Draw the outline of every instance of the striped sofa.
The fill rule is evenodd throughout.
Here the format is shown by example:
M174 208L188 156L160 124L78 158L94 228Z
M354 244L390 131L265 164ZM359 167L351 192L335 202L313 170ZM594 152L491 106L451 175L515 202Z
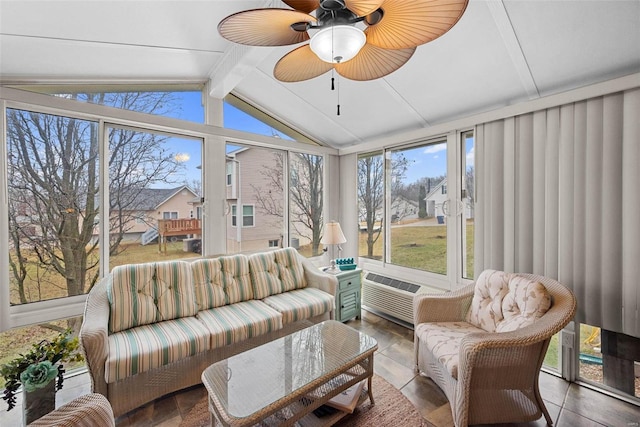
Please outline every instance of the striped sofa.
M92 383L92 391L107 396L116 417L166 394L200 383L202 371L212 363L321 321L333 318L337 280L334 276L322 272L291 248L249 255L235 255L186 261L173 261L125 265L117 267L89 292L80 337Z

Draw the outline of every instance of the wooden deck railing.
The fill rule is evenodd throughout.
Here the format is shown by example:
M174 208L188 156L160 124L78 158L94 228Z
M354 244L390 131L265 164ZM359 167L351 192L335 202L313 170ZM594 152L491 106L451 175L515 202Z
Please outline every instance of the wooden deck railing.
M194 218L187 218L183 219L164 219L158 220L158 231L159 235L158 239L159 251L166 253L167 249L166 245L167 241L167 237L185 235L196 235L202 233L201 224L201 220Z

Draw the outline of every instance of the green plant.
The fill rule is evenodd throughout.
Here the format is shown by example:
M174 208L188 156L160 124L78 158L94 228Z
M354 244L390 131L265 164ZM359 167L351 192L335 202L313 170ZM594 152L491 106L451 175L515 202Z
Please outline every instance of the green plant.
M62 362L82 361L83 357L79 350L79 342L77 337L72 337L72 329L67 329L52 340L44 340L33 345L31 350L25 354L21 354L9 363L0 366L0 373L5 381L5 389L2 398L8 403L8 411L15 407L16 401L15 395L22 382L27 390L43 387L57 376L56 390L60 390L63 385L63 375L65 371Z

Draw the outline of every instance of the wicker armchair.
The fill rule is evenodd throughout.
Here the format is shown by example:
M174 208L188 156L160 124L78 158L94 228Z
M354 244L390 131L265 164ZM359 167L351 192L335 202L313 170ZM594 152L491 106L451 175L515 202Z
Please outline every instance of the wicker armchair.
M107 399L103 395L96 393L91 393L79 397L60 407L30 424L28 427L115 427L115 420L111 405Z
M536 420L543 414L548 425L552 425L552 421L539 393L538 377L551 337L567 325L575 315L576 303L574 295L569 289L552 279L530 274L509 275L503 272L495 272L507 277L516 277L545 285L549 309L532 323L507 332L488 332L469 323L472 301L476 287L476 282L452 293L430 295L425 293L414 298L415 351L416 369L433 380L445 393L450 403L454 422L457 427L465 427L470 424L485 424L515 422L526 422ZM424 331L430 327L453 328L448 343L453 343L454 355L451 360L435 355L438 351L433 342L427 342L433 337Z

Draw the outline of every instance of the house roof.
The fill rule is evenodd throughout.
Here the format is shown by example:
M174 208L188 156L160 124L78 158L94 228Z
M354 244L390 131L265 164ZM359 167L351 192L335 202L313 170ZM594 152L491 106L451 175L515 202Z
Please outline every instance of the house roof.
M184 189L188 191L192 194L194 202L198 202L197 194L183 184L182 186L171 188L148 188L123 190L124 193L130 193L131 197L123 193L124 197L122 199L127 201L125 208L138 211L150 211L158 209L162 205Z
M425 199L425 200L430 198L439 191L440 191L441 187L447 182L447 178L443 178L442 180L435 185L427 195Z
M461 20L445 35L418 48L409 62L392 74L374 81L358 82L337 77L337 90L330 91L331 72L305 82L283 83L273 78L273 67L282 56L297 46L273 47L251 47L234 44L222 38L217 31L217 23L230 14L252 8L269 7L287 7L284 3L261 0L164 1L151 3L141 0L122 2L31 1L27 2L0 0L0 83L34 83L159 84L178 83L185 87L203 87L208 81L211 95L220 99L231 92L318 141L337 148L345 148L365 142L426 128L445 122L588 85L640 72L640 2L635 0L553 1L525 0L471 0ZM338 102L341 106L341 116L335 114Z

